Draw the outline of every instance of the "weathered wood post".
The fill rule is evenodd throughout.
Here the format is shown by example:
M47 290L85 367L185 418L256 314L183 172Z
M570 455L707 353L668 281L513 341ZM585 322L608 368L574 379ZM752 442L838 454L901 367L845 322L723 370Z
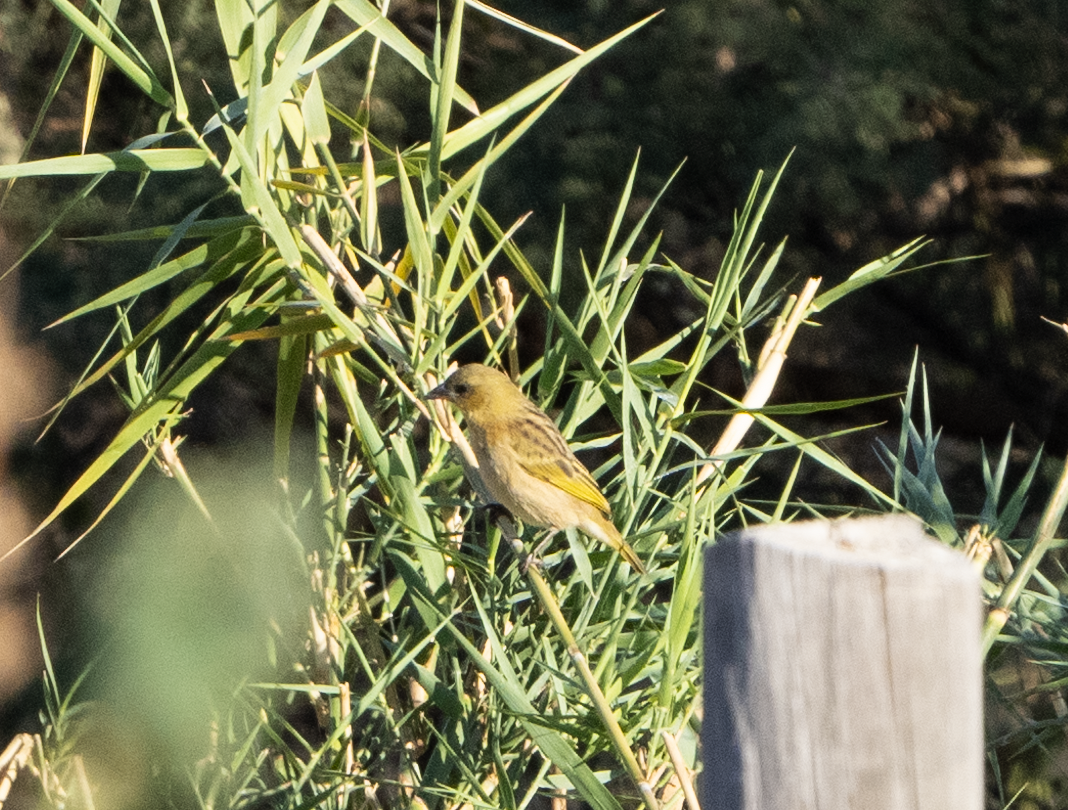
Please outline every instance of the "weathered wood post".
M981 656L980 652L981 608L977 574L963 556L927 537L916 520L902 515L831 522L820 521L759 527L730 536L708 550L705 564L703 770L700 787L702 810L796 810L838 808L861 810L981 810L984 795Z

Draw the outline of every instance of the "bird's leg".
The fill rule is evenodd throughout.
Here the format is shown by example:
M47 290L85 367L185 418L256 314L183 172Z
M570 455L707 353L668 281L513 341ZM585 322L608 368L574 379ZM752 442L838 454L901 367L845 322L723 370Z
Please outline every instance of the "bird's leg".
M560 530L551 530L541 542L535 547L534 551L528 554L523 561L521 565L521 573L525 574L532 563L540 568L542 564L540 558L540 554L548 545L558 532Z
M502 530L513 551L520 560L520 572L525 575L531 563L540 566L540 560L537 560L536 556L525 552L525 549L514 525L515 519L509 510L500 503L490 503L478 508L485 510L487 521L497 524ZM506 519L512 527L507 531L498 521L502 518Z

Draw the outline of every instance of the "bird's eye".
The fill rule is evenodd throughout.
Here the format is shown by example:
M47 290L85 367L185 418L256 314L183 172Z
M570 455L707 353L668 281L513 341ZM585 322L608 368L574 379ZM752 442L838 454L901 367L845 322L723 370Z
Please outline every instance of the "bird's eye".
M469 392L469 385L465 383L457 383L454 388L455 393L459 395L464 395Z

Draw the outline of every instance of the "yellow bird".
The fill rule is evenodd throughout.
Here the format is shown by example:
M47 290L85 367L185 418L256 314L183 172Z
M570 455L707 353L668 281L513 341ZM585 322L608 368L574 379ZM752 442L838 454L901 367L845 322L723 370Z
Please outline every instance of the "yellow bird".
M576 528L615 549L638 573L645 573L645 568L634 551L624 540L611 520L610 507L591 475L570 449L555 423L530 400L503 373L480 364L469 364L460 368L425 396L429 399L444 399L455 405L465 417L467 437L478 462L482 479L494 499L525 524L557 531Z

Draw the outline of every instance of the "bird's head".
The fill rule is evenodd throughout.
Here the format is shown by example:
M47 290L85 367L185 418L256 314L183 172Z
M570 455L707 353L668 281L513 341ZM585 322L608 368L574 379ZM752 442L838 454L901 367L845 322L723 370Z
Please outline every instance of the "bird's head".
M491 417L496 414L509 412L517 398L522 401L523 395L507 376L501 372L480 364L469 364L461 367L438 386L426 394L426 399L444 399L456 405L465 416L479 418Z

